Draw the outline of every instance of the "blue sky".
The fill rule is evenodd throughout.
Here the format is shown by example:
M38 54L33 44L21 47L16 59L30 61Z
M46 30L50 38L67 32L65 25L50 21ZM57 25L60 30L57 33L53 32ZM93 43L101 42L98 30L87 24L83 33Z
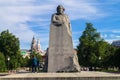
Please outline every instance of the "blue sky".
M94 27L95 28L96 28L98 32L100 32L102 38L103 38L108 42L110 43L115 40L120 40L120 0L0 0L0 32L7 29L15 35L20 38L20 48L23 49L30 49L30 46L33 35L34 35L36 39L40 38L41 47L44 51L48 46L49 42L49 32L51 15L54 13L56 13L56 6L60 4L64 6L66 10L65 13L69 15L71 22L72 27L73 41L74 47L79 44L78 39L80 37L86 26L85 22L89 22L93 23Z

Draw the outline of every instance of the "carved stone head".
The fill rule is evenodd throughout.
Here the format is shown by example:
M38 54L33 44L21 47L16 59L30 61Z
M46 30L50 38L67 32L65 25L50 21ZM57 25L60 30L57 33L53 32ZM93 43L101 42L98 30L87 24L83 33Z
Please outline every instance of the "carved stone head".
M58 5L57 10L57 14L63 14L65 10L65 9L62 5Z

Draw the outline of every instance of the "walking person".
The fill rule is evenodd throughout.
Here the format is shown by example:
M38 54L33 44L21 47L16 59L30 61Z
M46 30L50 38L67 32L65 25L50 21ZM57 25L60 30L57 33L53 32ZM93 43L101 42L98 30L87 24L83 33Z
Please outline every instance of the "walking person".
M37 60L37 69L39 73L40 70L39 65L40 67L40 62L41 61Z
M32 72L37 72L38 60L33 54L32 61Z

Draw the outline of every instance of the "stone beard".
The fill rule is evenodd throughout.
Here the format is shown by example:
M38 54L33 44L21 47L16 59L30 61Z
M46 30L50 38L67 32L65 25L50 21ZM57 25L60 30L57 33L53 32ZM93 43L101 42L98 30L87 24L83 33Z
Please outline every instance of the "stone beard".
M58 26L58 27L63 25L69 28L70 30L70 22L68 16L65 14L58 14L60 15L56 14L53 14L52 16L52 20L51 21L53 22L50 22L54 24L52 25Z
M72 36L71 27L69 19L67 15L63 13L65 9L64 8L63 6L59 5L57 8L57 13L53 14L51 19L50 32L49 46L48 53L48 72L76 72L80 71L80 67L78 63L77 55L72 51L74 51L73 47Z

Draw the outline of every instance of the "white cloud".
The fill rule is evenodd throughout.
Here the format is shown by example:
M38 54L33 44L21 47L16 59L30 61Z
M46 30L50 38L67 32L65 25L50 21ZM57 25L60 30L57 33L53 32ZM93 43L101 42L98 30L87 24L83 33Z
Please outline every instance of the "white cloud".
M107 38L109 36L106 34L101 34L102 39L103 38Z
M97 8L94 6L92 6L92 2L88 0L83 0L85 1L81 0L77 1L79 0L62 0L58 1L54 0L57 2L59 3L57 4L63 4L66 9L66 11L69 15L71 20L82 19L80 18L85 19L93 19L105 16L106 14L101 13L98 8Z
M120 29L116 29L114 28L116 27L112 27L115 29L110 29L104 27L104 28L99 30L99 32L105 33L109 33L107 32L112 33L120 33Z
M115 37L120 39L120 36L118 35Z
M8 29L14 34L18 37L19 37L20 41L24 43L31 43L31 38L32 40L33 35L41 35L41 32L43 32L43 30L47 30L45 31L50 32L48 30L49 27L51 15L53 13L55 13L56 8L58 4L62 4L65 8L66 9L66 13L69 15L71 20L81 19L92 19L102 17L106 15L102 13L101 13L99 9L94 6L90 5L92 4L88 2L89 0L70 0L52 0L54 1L48 0L41 1L35 0L0 0L0 11L1 9L0 16L0 32L6 29ZM50 33L46 33L46 35L43 34L44 36L40 37L41 38L41 42L43 43L47 41L48 43L48 34ZM40 33L37 33L35 29L34 31L35 28L38 28L41 27L43 29ZM35 22L35 24L31 24L31 26L28 22L27 24L28 20L30 22ZM39 26L37 27L36 27L36 23ZM76 45L76 41L74 44ZM33 28L32 30L31 27ZM45 46L47 46L46 44Z
M75 35L81 35L82 33L82 31L76 31L71 34Z
M79 40L78 39L74 39L73 42L73 47L76 48L77 48L78 44L79 44Z
M113 33L120 33L120 30L112 30Z
M104 36L102 36L104 40L111 44L113 41L120 40L120 36L116 34L111 33L109 34L105 33L107 34L101 34Z
M113 41L120 40L120 39L108 39L104 40L111 44Z
M104 41L106 41L111 44L114 40L115 39L107 39Z
M120 39L120 35L114 34L110 34L110 38L115 39Z

